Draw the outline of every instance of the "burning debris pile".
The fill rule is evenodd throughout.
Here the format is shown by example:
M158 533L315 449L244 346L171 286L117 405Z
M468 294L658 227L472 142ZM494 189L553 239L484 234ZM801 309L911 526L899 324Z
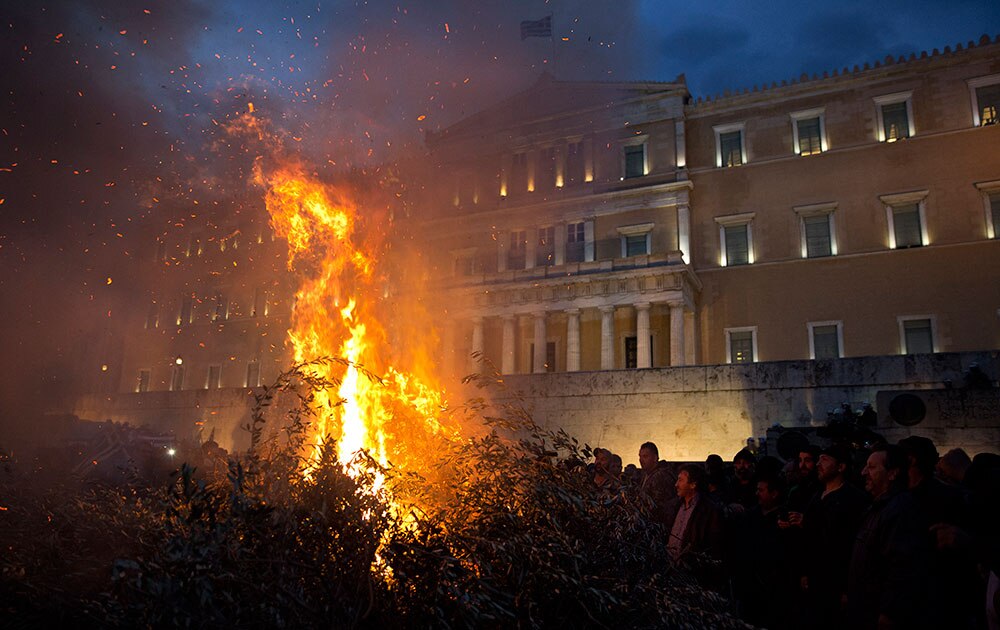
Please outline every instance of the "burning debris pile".
M359 377L371 381L375 391L384 386L375 377L343 360L317 361L289 372L262 395L253 421L254 449L231 461L226 479L209 480L185 464L167 490L143 488L95 489L82 496L3 491L7 508L0 535L8 543L0 567L0 605L27 626L66 623L120 627L151 626L276 627L539 627L623 624L638 627L743 627L728 615L723 598L700 588L667 560L665 531L646 517L646 505L633 488L612 495L595 488L581 464L591 453L565 434L543 431L514 405L486 418L479 400L461 409L464 419L484 422L489 432L478 437L447 440L424 454L426 468L442 481L432 485L420 474L382 467L375 456L357 457L345 468L340 443L330 436L317 445L310 427L322 411L315 404L335 396L348 380L317 377L319 369L358 369ZM296 397L282 441L266 439L263 429L266 406L285 393ZM410 410L404 421L421 421L420 411Z

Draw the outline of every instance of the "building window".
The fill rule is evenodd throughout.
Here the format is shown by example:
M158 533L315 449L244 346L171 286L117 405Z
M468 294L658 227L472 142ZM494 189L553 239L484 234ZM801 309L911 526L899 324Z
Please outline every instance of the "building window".
M935 324L934 317L925 315L919 316L902 316L898 318L901 350L904 355L935 353Z
M996 193L988 195L987 200L989 206L989 210L988 214L990 221L989 229L990 233L990 238L999 238L998 233L1000 230L1000 193Z
M260 385L260 366L258 361L251 361L247 363L246 378L246 387L256 387Z
M166 242L161 239L157 239L156 246L156 262L162 262L166 260L167 246Z
M585 259L585 242L586 236L584 222L577 222L567 224L566 255L566 262L583 262Z
M824 110L820 108L791 114L793 129L793 149L796 154L805 156L817 154L827 150L827 146L825 129Z
M221 375L222 365L209 365L206 385L206 389L217 389L221 387Z
M984 203L985 213L986 238L993 239L1000 238L1000 180L976 183L975 185L982 195Z
M969 80L969 85L973 107L973 122L975 126L986 126L1000 123L1000 75L992 75Z
M184 296L182 300L180 311L176 322L178 326L189 324L193 321L193 299L189 296Z
M632 144L624 146L624 172L623 179L639 177L643 176L647 173L646 160L646 142Z
M554 264L555 255L555 229L553 226L538 228L538 241L536 247L536 266L544 266Z
M578 141L567 144L565 181L571 184L578 184L584 182L584 168L583 145L582 141Z
M219 321L228 319L228 302L222 294L217 294L215 298L214 310L211 317L212 321Z
M638 355L637 336L629 336L624 339L625 345L624 351L625 369L635 369L639 366L637 359ZM652 336L650 336L649 351L649 365L654 365L653 360L653 349L654 345Z
M828 321L826 322L812 322L807 324L809 336L810 359L822 359L839 358L843 356L842 323L838 321Z
M928 190L881 196L880 200L885 204L888 227L888 239L890 249L899 249L922 246L929 244L926 226L924 205Z
M754 212L715 218L720 230L720 266L733 266L751 264L755 261L754 254L752 224Z
M140 369L138 375L136 385L135 392L140 393L149 391L151 376L151 370L147 369Z
M743 327L741 328L731 328L725 329L726 341L726 345L727 363L750 363L757 360L757 327Z
M801 248L802 258L824 257L838 254L835 236L833 212L836 208L835 204L817 204L815 205L796 207L795 211L799 216L800 222Z
M516 230L510 232L510 246L508 250L508 261L507 268L513 270L525 269L526 258L527 234L525 230Z
M152 302L148 307L145 325L145 329L154 329L158 327L159 306L156 302Z
M736 123L734 124L722 125L714 127L716 146L717 167L731 167L747 163L747 152L743 136L745 129L744 123Z
M511 183L510 189L513 194L522 193L528 190L528 158L527 153L514 153L512 162Z
M878 126L877 130L878 142L893 142L915 135L912 111L912 91L881 96L875 98Z
M538 163L537 174L534 188L538 190L552 190L556 184L556 149L553 147L548 147L541 150L538 155Z
M454 269L454 275L458 277L465 277L474 275L476 272L476 257L472 255L460 255L455 258Z
M173 365L171 373L170 391L179 391L183 388L184 374L185 370L183 365Z
M646 223L628 226L619 227L618 231L621 236L621 255L623 258L646 255L650 253L651 239L651 233L654 223Z

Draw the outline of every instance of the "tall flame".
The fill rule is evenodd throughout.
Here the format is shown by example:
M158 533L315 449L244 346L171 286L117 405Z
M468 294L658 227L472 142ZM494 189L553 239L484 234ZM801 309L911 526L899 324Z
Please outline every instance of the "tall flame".
M405 316L393 301L388 275L379 256L385 246L384 218L361 212L346 190L324 183L293 162L265 174L258 163L257 180L266 187L265 201L276 235L288 241L288 268L300 278L288 336L297 364L332 357L344 358L350 363L316 362L307 367L314 375L341 384L335 396L329 390L318 391L313 403L316 420L310 439L315 448L306 471L308 475L323 443L330 439L336 440L338 460L349 474L357 475L357 453L363 450L383 466L420 463L421 448L430 437L454 435L456 431L439 420L444 405L443 392L432 380L436 370L423 352L411 351L406 339L390 343L391 318ZM380 383L356 367L380 376Z

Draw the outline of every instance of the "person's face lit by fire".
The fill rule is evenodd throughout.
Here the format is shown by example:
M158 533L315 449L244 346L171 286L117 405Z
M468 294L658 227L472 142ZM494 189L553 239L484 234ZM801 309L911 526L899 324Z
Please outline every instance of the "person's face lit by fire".
M694 497L697 492L697 485L690 480L687 470L681 470L678 475L675 485L678 497L684 500L687 500Z
M658 463L658 455L651 448L641 448L639 452L639 460L642 470L649 472L655 469Z
M816 471L817 464L816 460L811 453L807 451L799 452L798 459L799 472L802 477L806 477L814 475Z
M595 460L595 470L602 473L607 473L610 469L611 452L605 449L599 449L594 452Z

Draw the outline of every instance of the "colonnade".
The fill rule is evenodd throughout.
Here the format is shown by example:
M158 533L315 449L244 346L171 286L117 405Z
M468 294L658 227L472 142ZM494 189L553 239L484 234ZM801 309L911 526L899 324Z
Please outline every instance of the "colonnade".
M576 307L557 311L536 310L523 313L511 313L494 316L502 321L502 337L500 367L502 374L516 373L515 333L517 316L531 316L533 333L533 372L542 373L546 371L546 345L548 338L548 314L562 312L566 317L565 367L568 372L581 371L582 344L580 320L582 309ZM597 306L601 316L600 355L600 370L615 370L615 313L617 308L630 307L635 309L636 351L636 368L651 368L650 327L650 309L657 303L639 302L634 304ZM679 301L662 303L669 307L670 350L670 366L682 366L686 364L686 338L691 332L685 318L685 303ZM472 353L482 354L485 348L484 329L486 316L472 317Z

